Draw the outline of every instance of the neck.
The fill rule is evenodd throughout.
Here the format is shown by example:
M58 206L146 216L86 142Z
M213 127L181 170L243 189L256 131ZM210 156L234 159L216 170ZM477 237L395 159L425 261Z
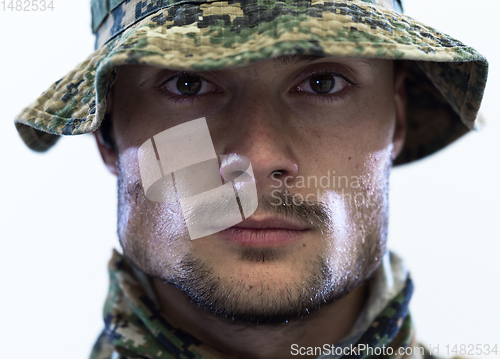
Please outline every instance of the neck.
M276 359L297 357L292 354L291 348L293 344L303 347L321 347L326 344L331 345L338 342L349 333L360 313L366 301L367 295L367 286L363 284L337 301L327 305L317 312L309 314L305 317L281 324L271 325L260 325L235 323L228 319L219 317L197 307L186 294L169 284L165 284L159 279L151 278L163 315L176 327L190 334L198 339L203 343L221 351L236 356L250 358L271 358Z

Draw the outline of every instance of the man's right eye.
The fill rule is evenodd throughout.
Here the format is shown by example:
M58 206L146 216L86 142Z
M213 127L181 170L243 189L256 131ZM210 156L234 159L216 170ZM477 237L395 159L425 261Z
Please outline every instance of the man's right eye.
M217 88L209 82L202 77L195 73L186 73L185 72L176 74L169 79L161 85L161 88L167 91L172 94L177 95L180 97L188 97L196 95L200 95L211 92L216 92Z

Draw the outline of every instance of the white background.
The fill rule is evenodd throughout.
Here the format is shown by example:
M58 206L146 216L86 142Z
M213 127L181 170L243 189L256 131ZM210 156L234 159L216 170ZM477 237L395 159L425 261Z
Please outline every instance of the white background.
M1 55L0 78L1 187L0 296L0 358L86 358L95 339L103 326L101 314L108 283L106 266L113 246L119 248L116 236L116 180L103 166L92 136L65 137L47 154L41 155L29 151L18 137L13 122L15 115L55 81L67 73L93 50L93 38L90 31L89 1L54 0L54 12L0 12ZM405 258L413 276L416 288L411 306L419 340L426 344L440 345L442 355L446 344L497 344L500 351L500 319L499 298L500 268L498 258L500 254L499 216L500 193L499 186L500 124L497 107L500 98L499 5L494 0L406 0L406 13L473 46L490 60L490 75L482 109L487 125L482 132L470 134L438 154L418 163L394 170L392 177L390 234L389 246Z

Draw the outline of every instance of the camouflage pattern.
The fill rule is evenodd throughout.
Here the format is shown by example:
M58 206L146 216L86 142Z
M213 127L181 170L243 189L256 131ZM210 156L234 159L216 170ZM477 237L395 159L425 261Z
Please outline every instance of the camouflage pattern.
M108 266L110 277L109 292L105 304L103 312L105 328L95 344L90 357L92 359L110 359L114 351L122 358L147 358L170 359L176 358L189 359L214 358L227 359L234 358L202 343L194 337L178 329L161 313L158 307L140 284L132 269L132 265L118 252L114 251Z
M119 66L129 64L147 65L178 70L204 71L244 65L258 61L288 54L308 54L324 56L357 57L406 60L410 74L408 89L409 112L408 117L409 131L405 147L395 164L406 163L426 156L440 149L475 127L475 122L486 83L488 64L485 58L473 49L450 37L393 10L395 2L388 0L339 0L335 1L315 0L244 0L177 2L158 0L94 0L93 4L101 4L100 16L95 22L98 45L104 43L73 71L55 83L16 118L16 126L23 140L34 150L43 151L51 147L60 135L75 135L93 132L98 128L104 116L107 95L112 85Z
M134 273L132 266L126 258L114 251L108 267L110 278L110 286L103 312L105 328L99 337L90 355L90 359L131 358L154 358L165 359L178 358L187 359L202 358L235 359L236 357L223 353L202 343L194 337L178 329L161 313L159 308L141 285ZM416 346L412 321L408 308L413 289L412 280L408 277L404 288L380 313L357 342L374 348L392 346L397 355L397 349L401 347ZM344 356L341 358L368 359L368 353L360 351L350 356ZM330 356L322 356L321 359L326 359ZM403 358L402 356L394 356L394 358ZM413 358L411 355L404 358Z
M106 2L95 0L92 3L92 28L95 35L96 33L96 48L100 47L113 38L138 21L162 9L181 4L186 1L181 0L143 0L138 2L122 0L115 0L115 4L108 4L106 7ZM384 8L402 13L401 5L395 0L362 0L363 2L380 6Z
M380 347L390 347L394 348L394 354L398 353L397 349L401 347L416 346L415 341L415 335L411 315L408 308L410 299L414 289L412 281L409 276L402 291L389 303L359 340L356 344L365 344L365 347L375 348ZM368 349L355 355L345 355L341 358L350 359L365 359L369 357ZM394 358L402 358L403 356L399 355Z

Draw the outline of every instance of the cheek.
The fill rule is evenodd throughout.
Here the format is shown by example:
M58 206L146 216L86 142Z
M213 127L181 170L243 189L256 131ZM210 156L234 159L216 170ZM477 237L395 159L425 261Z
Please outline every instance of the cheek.
M125 150L119 155L118 221L118 234L125 254L131 258L137 266L149 274L158 275L158 269L162 268L167 271L182 259L183 255L190 251L191 241L184 239L188 238L182 211L178 203L165 203L153 202L146 198L142 185L138 161L138 149L134 147ZM161 275L166 274L162 271Z
M380 94L360 95L348 100L340 106L332 107L327 111L320 108L306 113L302 113L296 119L293 127L296 139L294 143L301 144L300 152L307 158L307 162L316 166L320 170L326 163L330 170L335 170L335 167L345 168L348 173L350 167L355 172L362 169L372 156L380 157L384 152L392 150L392 141L396 117L394 104L387 90Z
M326 174L329 169L331 177L326 188L320 181L321 193L320 201L327 205L331 214L332 234L334 241L330 243L330 250L335 258L338 254L338 249L342 248L345 255L349 255L354 259L360 252L379 258L385 243L388 213L388 182L392 163L391 159L392 145L387 145L379 149L367 149L363 151L353 151L351 155L347 149L343 156L347 157L347 161L341 161L333 159L323 161L323 168L315 173ZM343 261L340 256L337 261Z
M328 259L335 280L341 282L343 276L349 276L353 282L367 278L377 267L385 250L386 239L385 232L387 213L381 206L374 206L366 202L367 196L366 191L361 189L354 192L337 193L332 191L325 193L322 202L330 207L332 228L322 252L324 257Z

